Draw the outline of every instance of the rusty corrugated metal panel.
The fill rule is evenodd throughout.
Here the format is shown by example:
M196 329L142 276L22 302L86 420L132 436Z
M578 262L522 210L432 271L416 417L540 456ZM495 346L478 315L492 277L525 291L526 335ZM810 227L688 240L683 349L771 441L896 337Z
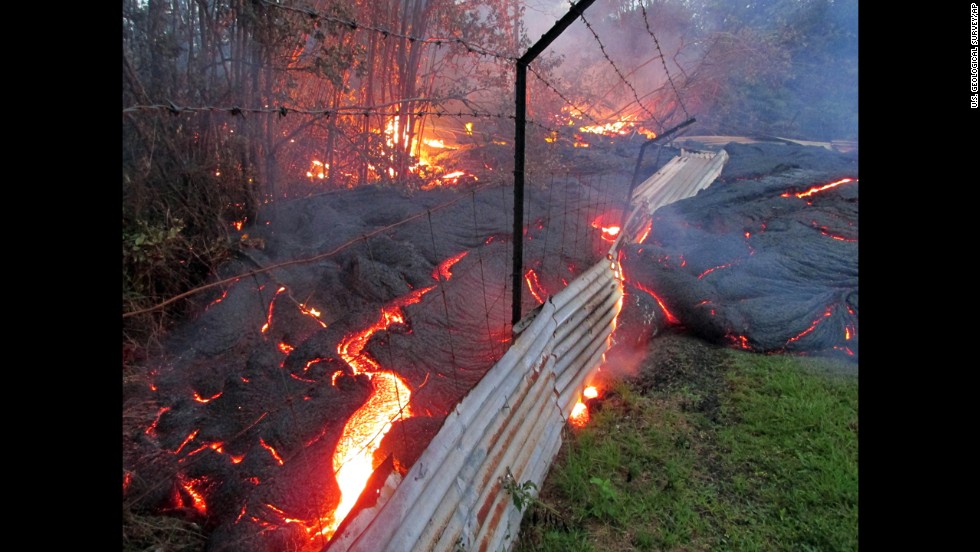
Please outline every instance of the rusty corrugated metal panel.
M400 551L419 550L451 550L459 544L468 550L507 548L518 531L521 515L500 483L508 471L517 482L531 481L539 486L560 446L561 431L568 413L561 398L571 396L572 384L593 373L611 330L611 321L621 293L616 264L605 260L590 268L557 295L550 297L504 356L447 418L442 428L400 484L395 476L391 478L392 489L382 493L375 508L361 511L333 541L328 550ZM563 385L556 384L558 376L563 376Z
M634 192L633 201L637 207L642 206L647 214L651 214L662 206L684 198L692 196L715 180L720 173L728 158L728 153L722 150L716 153L699 153L683 152L638 186Z
M403 479L395 472L389 477L374 507L358 512L326 548L331 552L354 551L372 552L449 551L457 549L497 551L509 549L517 535L522 515L502 483L509 477L517 484L529 481L540 487L561 444L562 430L585 385L591 380L606 349L623 297L620 266L613 260L623 234L616 239L607 259L592 266L556 295L549 297L537 312L519 325L523 328L508 351L446 418L444 425ZM695 194L715 180L728 157L724 150L718 154L682 154L639 186L633 197L636 205L625 226L650 215L660 206Z

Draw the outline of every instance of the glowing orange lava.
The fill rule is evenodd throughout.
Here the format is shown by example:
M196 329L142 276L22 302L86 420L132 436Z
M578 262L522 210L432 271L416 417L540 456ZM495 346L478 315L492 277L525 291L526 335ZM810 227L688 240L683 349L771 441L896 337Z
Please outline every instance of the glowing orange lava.
M639 234L638 238L637 238L634 243L643 244L649 235L652 229L652 219L649 219Z
M266 443L263 438L260 437L260 442L261 446L270 452L270 453L279 465L283 465L284 462L275 449L271 446Z
M406 382L397 374L383 370L376 360L363 351L372 335L379 330L386 330L392 324L406 322L401 307L420 302L424 294L436 287L431 286L415 290L382 308L378 320L366 329L346 335L337 346L338 355L345 360L355 374L369 373L374 390L368 400L347 420L333 457L333 467L341 495L339 503L333 513L320 520L323 528L317 533L330 539L359 497L367 481L375 469L374 453L380 445L383 438L390 430L394 421L411 416L410 406L411 392Z
M195 401L205 404L215 399L219 398L222 394L222 392L219 392L213 396L209 397L202 397L196 391L192 394Z
M828 308L821 317L813 321L809 327L795 336L788 339L787 344L798 340L808 334L812 332L816 327L823 319L831 316L832 312L830 308Z
M680 322L666 307L666 306L660 297L654 292L640 283L637 282L633 284L639 289L647 293L653 297L663 311L669 324L679 324Z
M206 478L194 479L187 480L182 474L177 474L178 481L181 486L191 497L193 507L202 515L206 515L207 512L206 503L203 493L198 490L195 486L206 484Z
M748 340L747 336L741 335L730 335L725 336L735 345L745 350L751 350Z
M468 251L464 251L441 262L434 270L432 274L433 279L439 281L440 279L448 281L452 277L451 268L464 257L468 254Z
M300 303L298 307L301 313L311 317L319 324L325 329L328 325L320 319L322 313L316 309L312 307L308 307L304 304Z
M178 455L182 449L192 440L196 437L200 430L194 430L189 434L178 448L173 452Z
M721 265L710 268L701 273L697 278L700 279L714 271L720 269L731 267L733 265L730 263Z
M261 333L265 333L269 328L271 324L273 313L275 300L278 295L286 290L285 286L281 286L277 291L270 302L268 310L267 319L266 323L261 327Z
M171 407L162 407L159 411L155 419L151 425L144 431L146 435L156 436L156 428L159 422L161 417L165 412L169 411Z
M293 351L296 348L284 342L280 342L278 345L278 349L282 352L287 355Z
M547 296L547 293L540 284L537 274L533 269L529 269L525 275L525 279L532 295L539 303L543 304L545 300L541 297Z
M843 178L843 179L827 184L812 187L804 192L792 193L788 192L781 194L781 197L790 197L792 194L799 198L803 198L835 187L850 182L857 182L857 179L847 178Z

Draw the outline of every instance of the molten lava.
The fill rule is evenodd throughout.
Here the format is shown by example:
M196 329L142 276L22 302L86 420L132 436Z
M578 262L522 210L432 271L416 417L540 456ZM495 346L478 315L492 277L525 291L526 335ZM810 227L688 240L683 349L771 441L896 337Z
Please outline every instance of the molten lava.
M434 270L432 274L433 279L438 280L436 281L444 280L448 281L452 276L451 269L454 265L467 255L469 251L464 251L441 262Z
M192 500L192 506L202 515L206 515L207 511L206 503L203 495L196 487L206 484L206 478L194 479L186 479L182 474L178 474L177 478L180 485L188 494Z
M732 263L728 263L726 264L717 266L707 269L700 274L699 274L697 278L700 279L714 271L720 269L728 268L732 266Z
M681 323L667 308L665 304L657 294L645 286L641 283L637 282L634 285L639 289L647 293L653 297L663 311L669 324L673 324L676 325Z
M831 316L832 312L830 308L827 308L821 317L813 321L809 327L795 336L788 339L786 343L788 344L796 341L808 334L812 332L816 327L823 319Z
M340 491L340 500L334 512L321 520L324 528L318 532L329 540L355 504L376 466L374 462L374 453L380 445L383 438L390 430L394 421L411 416L410 406L411 390L399 375L382 369L378 362L367 354L364 349L375 332L388 329L392 323L406 323L401 307L420 302L424 294L436 287L431 286L413 291L382 308L378 320L366 329L346 335L337 346L338 355L349 365L354 374L369 374L373 388L372 396L346 422L333 457L333 468ZM448 266L445 275L449 276Z
M279 465L284 465L284 462L280 456L274 448L266 443L263 438L260 437L260 445L264 448L269 452Z
M649 235L652 229L652 219L649 219L645 225L641 230L635 242L639 244L643 244Z
M271 324L274 308L275 300L278 295L286 290L285 286L280 286L270 302L268 310L267 319L266 323L261 327L261 333L265 333L269 328Z
M792 194L799 198L803 198L850 182L857 182L857 179L848 178L844 178L837 181L819 186L814 186L803 192L793 193L788 192L781 194L781 197L790 197Z
M205 404L215 399L219 398L222 394L222 392L218 392L218 393L210 397L201 397L196 390L193 394L194 400L200 403Z
M200 430L194 430L189 434L181 444L174 452L174 454L179 454L182 449L192 440L196 437Z
M538 279L537 273L533 269L529 269L525 275L525 280L532 295L539 303L543 304L545 300L542 298L547 296L547 293L541 285Z

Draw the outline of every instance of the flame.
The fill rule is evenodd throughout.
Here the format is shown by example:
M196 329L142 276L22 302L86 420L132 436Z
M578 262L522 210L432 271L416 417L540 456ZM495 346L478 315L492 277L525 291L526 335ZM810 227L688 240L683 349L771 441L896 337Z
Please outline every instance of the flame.
M472 136L473 134L473 123L471 122L467 122L464 126L467 135Z
M533 269L529 269L525 275L525 279L532 295L539 303L543 304L544 302L543 296L547 296L547 292L544 290L539 281L536 273Z
M792 194L799 198L803 198L849 182L857 182L857 179L848 178L844 178L837 181L819 186L814 186L804 192L792 193L788 192L781 194L781 197L790 197Z
M454 148L449 148L442 139L423 139L422 142L429 147L437 149L456 149Z
M317 159L312 159L310 169L306 172L306 176L311 179L317 178L322 180L328 176L329 164L325 164Z
M584 389L583 394L584 397L589 399L598 397L598 389L594 386L589 386Z
M433 279L439 281L440 279L448 281L451 277L451 268L464 257L468 254L468 251L464 251L443 261L435 268L432 274Z
M582 401L578 401L575 405L569 417L569 422L576 427L582 427L586 425L589 420L589 412L587 407Z
M242 231L241 230L245 223L247 219L244 219L240 221L236 221L232 222L232 226L238 231Z

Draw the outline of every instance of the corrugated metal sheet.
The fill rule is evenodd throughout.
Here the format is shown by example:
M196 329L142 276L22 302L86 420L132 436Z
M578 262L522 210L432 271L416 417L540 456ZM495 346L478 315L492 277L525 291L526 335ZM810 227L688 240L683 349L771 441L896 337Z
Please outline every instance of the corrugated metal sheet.
M615 258L617 239L606 260L596 264L547 301L519 327L523 328L508 351L447 417L441 429L403 479L394 471L388 478L374 506L360 511L337 533L325 550L374 552L443 551L491 551L509 550L518 534L522 514L505 488L504 481L541 485L561 444L561 435L569 414L597 369L623 301L622 272ZM629 219L647 217L664 204L693 195L716 178L728 156L723 150L719 155L682 154L640 185L634 195L635 208Z

